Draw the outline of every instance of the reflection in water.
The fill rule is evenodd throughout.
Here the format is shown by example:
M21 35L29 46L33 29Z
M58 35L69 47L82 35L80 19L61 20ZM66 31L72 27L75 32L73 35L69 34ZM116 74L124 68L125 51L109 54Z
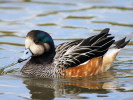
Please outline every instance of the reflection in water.
M78 95L84 93L90 93L88 94L95 93L100 94L98 93L106 94L110 92L108 89L115 89L119 88L112 82L109 82L111 79L112 81L115 73L109 72L108 73L104 73L104 75L102 78L102 74L99 76L95 76L87 78L81 79L39 79L35 78L24 80L24 82L22 83L26 84L26 87L30 90L30 94L32 94L32 99L42 99L47 98L49 100L56 98L63 98L61 97L67 98L80 99L84 99L88 97L82 97Z

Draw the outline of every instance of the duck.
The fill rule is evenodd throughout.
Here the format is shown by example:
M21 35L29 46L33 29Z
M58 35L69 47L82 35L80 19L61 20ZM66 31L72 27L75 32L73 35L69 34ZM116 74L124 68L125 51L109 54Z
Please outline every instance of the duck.
M24 74L33 76L38 77L46 78L47 77L58 78L63 77L71 77L69 78L76 77L74 78L83 77L87 77L100 74L101 73L106 72L112 65L116 57L120 50L126 46L129 42L131 40L126 40L126 37L123 38L117 41L114 40L114 36L112 36L109 32L110 28L104 28L99 34L91 36L85 39L83 39L72 41L67 42L60 44L57 46L55 46L54 42L51 36L47 32L40 30L33 30L29 32L26 36L25 43L25 50L22 56L18 59L18 63L20 63L26 60L28 60L24 66L22 67L21 72Z

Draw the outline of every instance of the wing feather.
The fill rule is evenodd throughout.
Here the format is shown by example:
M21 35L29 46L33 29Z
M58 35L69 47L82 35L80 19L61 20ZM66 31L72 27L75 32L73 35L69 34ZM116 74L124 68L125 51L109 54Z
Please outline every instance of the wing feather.
M67 42L58 46L56 49L56 53L57 52L54 59L54 63L57 65L62 65L67 68L77 66L95 57L103 56L107 51L109 48L114 42L113 38L114 38L113 36L109 37L111 35L107 33L109 32L109 29L108 28L104 30L100 33L100 34L92 36L88 38L83 40L79 40L71 42Z

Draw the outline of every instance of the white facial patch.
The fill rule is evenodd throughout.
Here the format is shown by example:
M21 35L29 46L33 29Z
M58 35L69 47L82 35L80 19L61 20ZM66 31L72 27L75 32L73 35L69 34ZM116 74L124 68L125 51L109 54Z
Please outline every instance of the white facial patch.
M46 51L49 51L50 47L48 43L44 43L43 45L45 46Z
M30 48L30 46L33 42L33 40L32 40L28 37L26 37L25 41L25 45L26 49Z
M41 45L36 45L34 42L30 47L30 49L34 55L40 55L44 53L44 47Z
M27 37L26 36L25 45L26 49L28 49L29 48L34 55L40 55L44 53L44 51L45 51L43 46L42 45L38 45L34 43L34 42L31 38Z

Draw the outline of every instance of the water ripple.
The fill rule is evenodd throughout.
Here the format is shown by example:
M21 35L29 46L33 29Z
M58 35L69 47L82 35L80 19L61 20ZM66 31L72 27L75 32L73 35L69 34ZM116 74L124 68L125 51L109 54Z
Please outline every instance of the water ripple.
M129 27L133 27L133 24L127 24L114 22L104 21L92 21L92 23L98 23L109 24L119 26Z

